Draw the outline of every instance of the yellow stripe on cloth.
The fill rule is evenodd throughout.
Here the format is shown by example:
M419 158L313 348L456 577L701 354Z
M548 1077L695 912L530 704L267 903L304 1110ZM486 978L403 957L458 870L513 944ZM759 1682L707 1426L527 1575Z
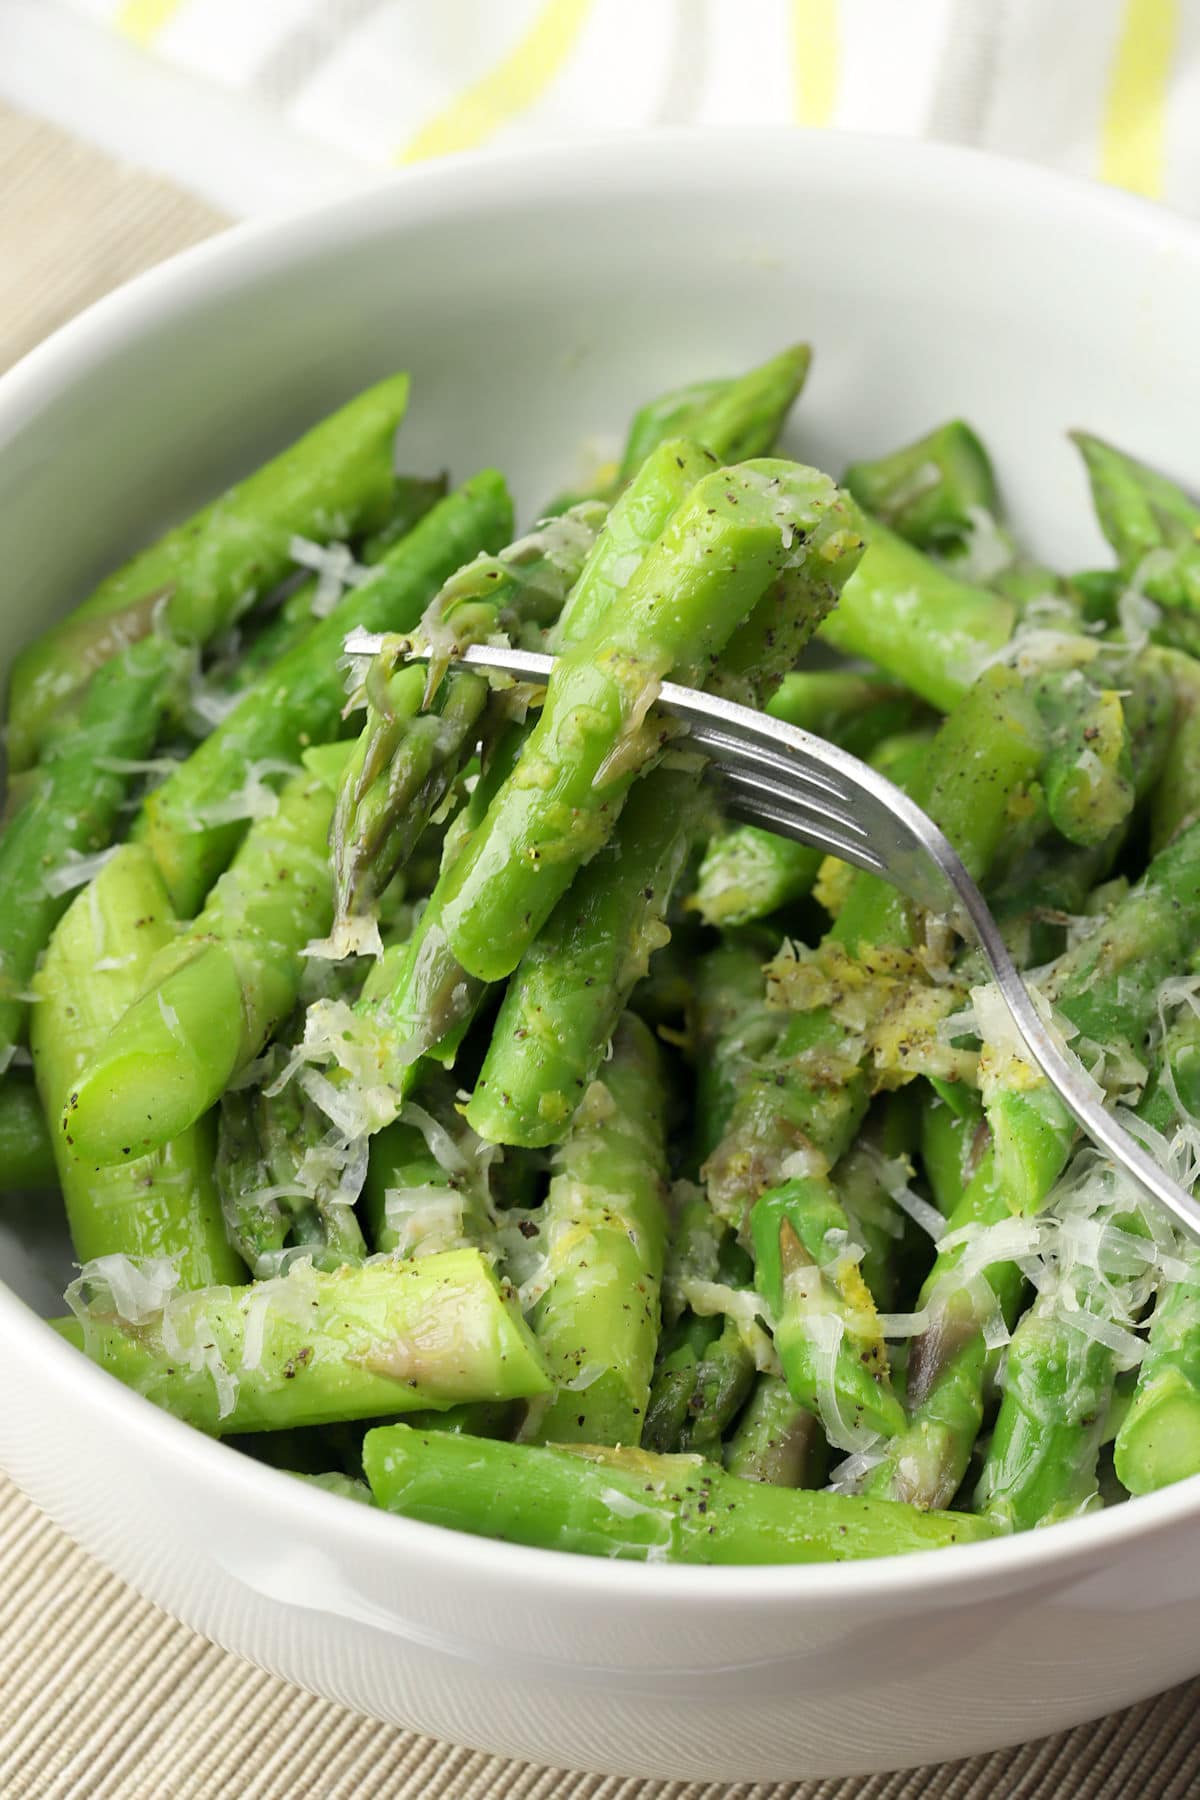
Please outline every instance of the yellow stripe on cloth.
M791 17L793 87L793 109L796 122L805 127L824 127L831 122L836 105L840 68L838 0L792 0Z
M150 46L182 4L182 0L124 0L115 17L116 27L127 37L141 46Z
M1157 198L1163 193L1165 165L1165 117L1172 61L1178 36L1179 16L1178 0L1126 0L1111 73L1102 127L1101 171L1102 179L1148 197Z
M445 109L417 131L395 156L398 163L410 163L477 147L508 122L532 106L556 76L574 48L594 0L547 0L526 32L503 59L477 81L453 99Z

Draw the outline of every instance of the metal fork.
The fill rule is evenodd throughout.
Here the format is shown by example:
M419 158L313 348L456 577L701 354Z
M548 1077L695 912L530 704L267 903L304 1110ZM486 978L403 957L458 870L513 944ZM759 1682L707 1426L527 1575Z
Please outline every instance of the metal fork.
M822 850L884 879L909 898L949 920L977 942L1032 1062L1037 1064L1081 1129L1148 1194L1165 1206L1191 1235L1200 1240L1200 1207L1093 1096L1080 1062L1054 1042L1014 964L982 894L938 825L894 785L863 762L819 738L765 714L701 691L665 682L659 688L656 708L688 726L688 741L719 765L727 815ZM450 666L507 674L517 680L546 684L554 668L554 657L510 648L470 646ZM345 640L347 655L378 654L386 640L358 631Z

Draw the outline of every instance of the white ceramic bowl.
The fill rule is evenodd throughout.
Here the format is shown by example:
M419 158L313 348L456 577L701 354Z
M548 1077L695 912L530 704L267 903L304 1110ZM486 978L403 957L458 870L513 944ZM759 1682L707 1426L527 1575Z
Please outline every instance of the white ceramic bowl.
M635 402L675 381L736 368L800 336L816 345L815 368L792 430L791 448L834 469L960 411L979 425L995 454L1014 516L1043 555L1077 565L1099 552L1066 426L1082 422L1200 483L1194 426L1200 414L1200 233L1128 198L967 153L844 137L743 133L620 141L436 166L296 220L236 232L140 279L69 326L0 383L0 507L5 555L0 650L4 658L130 549L362 384L399 366L414 373L414 407L402 436L402 465L466 473L491 460L508 469L526 511L568 478L587 434L619 430ZM886 1768L960 1755L1052 1732L1200 1672L1200 1481L1020 1539L857 1566L704 1570L590 1561L506 1546L368 1512L288 1479L186 1429L84 1362L37 1319L57 1305L68 1263L56 1225L30 1216L0 1233L0 1462L72 1535L157 1602L225 1646L336 1701L428 1732L535 1761L647 1776L768 1780Z

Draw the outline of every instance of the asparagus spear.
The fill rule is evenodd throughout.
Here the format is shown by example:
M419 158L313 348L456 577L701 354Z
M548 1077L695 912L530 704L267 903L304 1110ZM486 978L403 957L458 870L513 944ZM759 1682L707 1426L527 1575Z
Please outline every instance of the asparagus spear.
M1006 1529L1022 1529L1074 1513L1096 1502L1098 1453L1109 1431L1117 1378L1141 1359L1144 1346L1133 1334L1166 1266L1174 1277L1153 1315L1149 1348L1141 1367L1135 1395L1117 1434L1118 1477L1140 1492L1191 1468L1198 1448L1193 1419L1200 1416L1187 1377L1196 1364L1195 1290L1188 1276L1194 1247L1187 1245L1181 1270L1171 1229L1143 1202L1131 1199L1121 1174L1086 1149L1052 1196L1047 1225L1049 1274L1043 1274L1036 1302L1018 1326L1007 1357L1002 1403L976 1493L976 1506ZM1200 1106L1200 1031L1193 976L1165 991L1182 1004L1164 1032L1155 1069L1134 1112L1167 1166L1180 1166L1185 1183L1195 1180L1194 1146L1176 1133L1190 1130Z
M511 1441L526 1409L524 1400L497 1402L464 1402L440 1412L427 1412L420 1416L419 1428L425 1432Z
M1173 1270L1171 1283L1161 1292L1150 1323L1148 1350L1139 1372L1134 1398L1116 1436L1115 1455L1117 1477L1132 1494L1150 1492L1200 1471L1200 1251L1191 1243L1181 1246L1180 1267ZM1200 1114L1200 1023L1195 1012L1194 985L1190 981L1179 991L1180 1010L1165 1032L1156 1069L1138 1107L1139 1116L1159 1134L1156 1147L1175 1163L1184 1180L1196 1181L1194 1125Z
M157 953L170 944L176 927L163 885L148 853L136 845L122 846L76 898L57 927L35 980L38 1004L33 1008L31 1038L38 1093L49 1117L57 1119L80 1072L141 987ZM59 1129L53 1132L53 1153L77 1259L82 1262L117 1254L140 1258L170 1258L178 1282L186 1289L244 1279L243 1267L226 1240L213 1175L214 1121L199 1120L147 1156L128 1159L116 1167L98 1168Z
M755 1363L738 1320L718 1314L702 1316L688 1310L664 1337L653 1379L642 1438L644 1447L662 1454L695 1453L718 1462L722 1459L722 1438L750 1396L755 1383Z
M650 456L641 472L612 508L549 640L560 654L579 644L603 624L618 596L700 475L711 469L713 459L682 440L671 440ZM397 1094L397 1105L413 1084L420 1056L430 1055L448 1065L453 1062L461 1039L485 992L485 984L465 969L451 948L442 920L442 906L450 889L448 882L439 882L400 963L385 1009L392 1038L406 1045L405 1060L398 1064L382 1050L377 1061ZM475 789L447 835L443 872L447 874L481 825L527 745L527 733L515 723L497 737Z
M719 927L750 923L811 892L823 858L820 851L757 827L742 825L712 837L699 870L691 903L707 923ZM884 742L909 727L920 710L917 702L902 690L876 678L840 671L798 671L788 674L764 708L772 716L833 741L857 756L868 757Z
M449 1065L485 991L485 984L468 973L451 949L441 916L448 884L439 881L402 955L383 958L358 1007L351 1029L323 1034L332 1055L343 1058L332 1077L335 1087L366 1080L371 1089L370 1126L377 1131L395 1117L427 1056ZM568 649L586 635L601 618L697 477L713 460L681 440L662 446L612 509L557 624L557 648ZM515 724L499 736L471 796L447 834L442 872L449 871L487 816L493 797L503 786L526 745L524 731ZM324 1022L309 1020L322 1032Z
M670 436L651 453L614 504L558 619L547 635L547 648L557 654L577 646L603 628L621 593L697 482L721 466L714 455L684 436Z
M1135 580L1142 594L1167 607L1200 611L1200 508L1170 479L1089 433L1073 432L1072 437L1084 460L1099 522L1126 576Z
M1200 921L1200 826L1187 827L1153 859L1142 878L1084 941L1061 958L1041 990L1080 1039L1076 1047L1112 1058L1117 1070L1137 1059L1163 981L1185 969ZM999 1043L986 1048L982 1074L984 1100L994 1141L1000 1182L1014 1211L1030 1212L1040 1205L1065 1165L1075 1134L1074 1122L1053 1090L1016 1054Z
M410 637L397 636L377 660L366 682L367 719L339 790L332 837L337 919L344 922L363 910L409 857L423 828L444 799L470 753L490 689L485 677L461 670L445 676L445 663L471 644L552 624L580 572L605 513L597 503L585 503L544 524L494 556L483 553L444 583ZM396 658L414 645L433 653L428 671L407 668L392 676Z
M406 1256L419 1256L471 1245L487 1249L497 1218L490 1200L488 1160L480 1155L481 1145L455 1112L452 1085L427 1078L421 1089L421 1103L372 1138L364 1198L369 1232L377 1251Z
M730 463L771 454L787 414L805 382L812 355L807 345L796 345L738 377L703 380L667 391L642 407L632 421L619 464L606 470L596 486L596 497L609 500L618 497L627 484L636 482L646 463L668 439L686 437L706 447L719 462ZM558 499L549 510L560 513L577 495Z
M687 384L655 397L639 409L631 422L620 460L611 466L611 484L603 489L604 494L620 489L623 484L636 480L649 458L667 441L682 437L695 438L695 433L689 430L689 421L703 416L705 408L726 394L730 385L730 378L713 378ZM773 441L753 453L764 455L772 453Z
M198 918L150 967L140 995L69 1090L63 1126L81 1153L109 1163L159 1147L200 1118L263 1048L276 1024L290 1012L298 997L305 943L327 931L332 912L332 888L325 847L334 802L324 779L306 772L287 783L274 813L256 823Z
M825 478L787 463L758 462L715 472L698 483L615 603L601 636L564 653L556 665L541 714L514 775L497 795L484 822L444 878L441 920L455 956L472 975L492 981L510 974L583 863L607 840L632 781L660 750L664 729L645 718L659 680L669 673L687 683L703 679L735 627L779 575L795 573L834 592L838 563L858 554L837 490Z
M1009 638L1016 612L1009 602L957 578L883 526L873 521L867 529L868 549L822 629L823 638L846 655L868 658L940 710L951 709Z
M952 420L887 456L850 465L842 482L867 511L918 549L931 552L955 552L967 547L981 517L992 522L999 516L999 498L991 462L977 434L961 420Z
M1169 747L1164 755L1162 770L1153 794L1151 818L1151 849L1156 852L1166 846L1176 834L1200 818L1200 663L1191 657L1168 651L1159 653L1173 689L1174 703L1169 729Z
M743 1482L701 1458L582 1446L539 1448L436 1435L401 1425L369 1431L364 1444L364 1467L377 1504L405 1516L535 1546L640 1560L721 1563L837 1561L979 1540L992 1534L986 1522L968 1515L917 1513L914 1509L837 1494L801 1492Z
M830 1180L811 1176L777 1182L759 1197L751 1214L756 1286L773 1315L775 1346L789 1390L797 1402L817 1412L831 1444L855 1451L874 1435L893 1436L904 1426L904 1411L891 1389L887 1355L874 1304L849 1241L849 1222L836 1188Z
M730 937L700 959L695 970L690 1025L690 1049L695 1085L693 1113L696 1161L702 1165L724 1137L749 1068L762 1062L778 1038L784 1022L783 1014L767 1005L763 964L767 953L765 945Z
M1133 809L1134 787L1124 709L1119 691L1097 687L1078 665L1066 672L1057 667L1035 679L1031 690L1050 740L1041 776L1049 819L1070 842L1091 846L1105 842Z
M493 1143L545 1146L561 1140L598 1069L627 999L647 970L651 953L670 937L663 916L701 822L701 799L693 771L662 767L635 786L611 840L576 877L509 981L465 1116L475 1131Z
M216 1179L229 1238L256 1278L273 1278L298 1256L306 1253L317 1267L330 1270L345 1262L360 1262L365 1254L364 1240L352 1208L354 1192L346 1192L341 1179L346 1161L339 1144L329 1144L330 1126L298 1082L280 1083L284 1058L282 1046L273 1046L262 1074L263 1085L231 1089L221 1097Z
M826 1170L847 1152L866 1111L871 1075L862 1065L864 1012L871 960L889 952L911 944L912 924L906 904L877 878L858 874L828 941L830 1004L790 1015L764 1064L748 1073L723 1140L705 1167L716 1210L743 1228L749 1211L756 1256L756 1285L774 1314L776 1343L794 1399L818 1410L831 1443L857 1450L871 1433L895 1434L904 1418L889 1384L886 1354L871 1295L846 1247L851 1242L849 1220ZM993 668L943 726L930 755L927 804L973 870L984 872L1004 838L1010 799L1037 773L1040 739L1019 677L1009 669ZM856 977L852 961L865 955L869 966Z
M885 1004L897 981L910 982L915 965L904 960L916 923L906 902L881 879L862 873L854 877L847 900L818 957L828 963L829 975L810 982L806 965L797 965L795 984L785 963L780 988L784 1003L795 985L802 1009L788 1014L773 1052L745 1081L723 1142L709 1161L709 1187L718 1211L741 1227L747 1204L783 1178L782 1163L797 1150L817 1153L829 1167L848 1149L866 1108L870 1083L862 1064L864 1015L874 979ZM989 671L943 725L928 756L923 799L977 878L985 874L1005 839L1011 802L1038 772L1040 736L1018 676L998 666ZM834 1004L811 1004L827 992ZM867 957L858 974L852 964Z
M534 1408L527 1433L536 1442L636 1443L640 1440L659 1330L659 1296L666 1237L665 1187L666 1161L663 1075L654 1039L639 1019L627 1013L614 1037L612 1057L590 1091L555 1159L554 1176L538 1226L545 1248L544 1289L533 1314L534 1331L559 1390L544 1409Z
M738 377L679 390L642 409L634 419L622 461L620 479L630 480L655 444L666 436L686 436L701 444L726 465L771 454L782 426L806 379L811 362L811 347L798 343Z
M722 1440L753 1388L756 1369L771 1353L751 1287L752 1263L725 1223L714 1216L702 1189L685 1182L678 1185L673 1196L673 1219L663 1283L664 1330L660 1341L642 1439L643 1446L664 1453L695 1452L720 1461Z
M990 1145L983 1150L974 1173L939 1242L938 1253L919 1295L918 1308L929 1320L911 1343L907 1372L908 1426L887 1444L882 1460L866 1479L865 1492L933 1509L949 1504L963 1481L982 1420L986 1387L996 1365L998 1351L1014 1321L1024 1280L1014 1256L1030 1253L1037 1245L1030 1227L1013 1219L998 1181Z
M87 1266L67 1294L78 1316L56 1322L56 1329L119 1379L177 1417L211 1434L265 1431L448 1407L466 1401L497 1401L535 1397L550 1386L536 1343L479 1251L462 1249L405 1263L381 1259L323 1274L302 1263L275 1281L178 1293L154 1284L154 1267L128 1291L129 1270L106 1260Z
M878 1308L891 1312L896 1302L900 1285L905 1216L895 1201L893 1172L906 1181L919 1137L919 1110L911 1087L877 1096L854 1143L836 1165L835 1180L838 1199L846 1216L852 1241L862 1247L861 1276Z
M435 506L382 560L370 581L349 591L329 615L247 689L232 712L164 784L147 797L140 829L161 867L177 909L187 916L198 910L213 882L230 860L247 825L249 807L243 798L254 771L295 762L302 748L337 737L345 693L340 660L344 638L353 628L409 630L440 583L481 549L498 549L511 534L511 505L501 476L485 470Z
M755 1387L727 1447L724 1461L728 1472L745 1480L787 1488L819 1488L824 1482L827 1449L816 1415L796 1403L783 1379L767 1372L758 1376Z
M1076 753L1091 771L1075 788L1086 829L1073 831L1069 818L1058 821L1077 841L1064 844L1051 827L1049 810L1039 803L1028 808L1025 832L1014 842L1008 865L990 893L993 912L1006 929L1013 954L1030 966L1051 961L1058 952L1050 926L1095 908L1095 897L1120 856L1132 821L1128 803L1139 807L1165 786L1164 773L1173 731L1187 715L1170 654L1155 650L1139 655L1131 667L1127 651L1107 679L1122 683L1120 701L1125 743L1111 739L1106 768L1090 756L1089 729L1104 735L1103 713L1111 694L1097 690L1091 722L1083 713L1083 729L1073 751L1066 740L1053 741L1043 779L1069 771ZM1115 799L1108 830L1087 828L1089 788L1102 808ZM1187 781L1177 782L1181 805L1186 806ZM1060 677L1070 683L1073 670ZM1164 801L1164 819L1171 808Z
M31 780L25 798L0 839L0 1070L6 1066L26 1026L27 991L38 957L68 902L72 864L108 846L130 781L127 765L147 756L170 698L182 692L192 661L191 654L155 635L121 651L92 677L74 725L47 743L42 764Z
M1067 845L1052 828L1035 792L1023 834L1016 834L1006 869L988 892L993 913L1004 927L1010 950L1019 963L1031 968L1054 960L1065 946L1064 927L1079 916L1111 903L1112 896L1104 885L1122 853L1133 818L1127 813L1096 841ZM1177 713L1169 657L1157 651L1141 657L1127 675L1121 703L1127 737L1134 806L1140 806L1160 790ZM1186 781L1178 789L1185 796Z
M405 943L388 946L373 967L353 1008L330 1011L319 1002L309 1008L304 1041L314 1060L332 1062L329 1079L334 1093L358 1102L363 1129L372 1135L391 1125L428 1063L451 1064L487 988L467 975L450 950L440 921L437 884ZM449 867L485 815L491 796L506 778L522 748L524 732L516 725L501 734L475 787L445 835L442 868Z
M1117 1373L1134 1365L1143 1347L1133 1331L1158 1280L1154 1249L1141 1209L1125 1200L1120 1179L1085 1155L1085 1173L1069 1176L1055 1202L1048 1263L1037 1298L1016 1329L1005 1364L1003 1397L975 1494L975 1508L1005 1530L1024 1529L1076 1514L1097 1503L1097 1464Z
M161 612L165 634L186 643L205 643L288 573L294 535L325 541L376 527L386 519L394 490L392 443L407 406L409 378L401 373L365 391L283 452L114 572L69 617L22 652L14 667L10 684L8 745L11 767L21 770L34 760L64 701L99 666L138 638L148 635Z
M286 597L240 648L230 667L221 671L220 688L225 695L240 694L305 638L341 596L336 593L324 600L321 575L313 574ZM378 563L446 495L448 483L444 475L433 478L397 476L387 523L363 539L350 566L359 579L343 582L343 587L358 585L365 572ZM254 623L253 617L246 621L248 627Z
M44 1111L33 1084L17 1073L10 1073L0 1084L0 1194L53 1187L57 1178L51 1136Z
M700 771L664 768L653 770L634 794L606 848L575 879L512 976L468 1115L481 1135L512 1143L539 1146L559 1135L597 1067L613 1025L648 963L647 935L662 932L662 919L698 825ZM806 562L779 592L769 592L732 637L712 684L753 701L763 696L813 632L855 560L852 550L813 568Z
M963 1105L953 1106L929 1084L923 1084L920 1099L920 1151L923 1167L937 1207L948 1219L959 1205L983 1148L985 1135L982 1104L974 1094L968 1094Z
M737 1009L731 1004L733 983L742 983L751 1017L764 980L755 958L725 956L719 971L724 1005L714 1019L728 1019L733 1041L712 1058L725 1068L732 1095L729 1124L705 1170L717 1210L744 1228L748 1216L755 1250L755 1282L774 1320L775 1342L793 1398L802 1406L821 1409L823 1422L844 1442L857 1441L860 1429L898 1429L903 1418L888 1385L886 1359L871 1299L851 1258L826 1254L827 1232L836 1233L829 1246L850 1244L849 1223L830 1184L787 1179L788 1159L808 1137L821 1128L822 1106L812 1104L806 1069L789 1079L785 1048L789 1026L757 1034L762 1057L748 1056ZM867 1101L864 1092L842 1090L824 1121L829 1149L849 1143ZM840 1336L828 1356L816 1349L826 1323L816 1319L818 1304ZM809 1128L806 1135L792 1111L796 1103Z
M1152 1322L1149 1351L1140 1371L1134 1401L1116 1437L1116 1473L1123 1486L1132 1494L1149 1493L1200 1472L1200 1258L1190 1246L1184 1253L1185 1272L1177 1276L1155 1310Z

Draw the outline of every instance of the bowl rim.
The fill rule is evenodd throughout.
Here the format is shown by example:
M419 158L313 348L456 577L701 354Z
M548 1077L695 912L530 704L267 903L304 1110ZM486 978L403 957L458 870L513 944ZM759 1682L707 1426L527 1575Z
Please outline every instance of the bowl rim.
M131 279L62 326L0 378L0 445L112 352L133 342L144 325L211 302L222 292L309 255L332 255L339 244L403 229L437 210L528 204L531 193L619 197L623 189L672 182L692 189L709 174L758 168L827 186L861 187L863 180L918 196L926 206L1004 206L1029 221L1046 214L1068 231L1098 230L1122 241L1126 254L1168 248L1200 272L1200 224L1120 189L975 148L852 132L807 133L784 126L590 133L570 142L457 155L418 166L268 219L243 221ZM792 1608L799 1602L867 1605L883 1600L960 1605L987 1589L1067 1577L1200 1511L1200 1475L1119 1506L1014 1536L860 1562L709 1566L624 1562L515 1545L356 1506L229 1448L169 1415L83 1358L0 1279L0 1341L19 1364L42 1367L55 1388L73 1389L130 1449L138 1445L190 1469L201 1482L239 1494L251 1516L268 1515L358 1553L439 1563L479 1581L516 1581L546 1597Z

